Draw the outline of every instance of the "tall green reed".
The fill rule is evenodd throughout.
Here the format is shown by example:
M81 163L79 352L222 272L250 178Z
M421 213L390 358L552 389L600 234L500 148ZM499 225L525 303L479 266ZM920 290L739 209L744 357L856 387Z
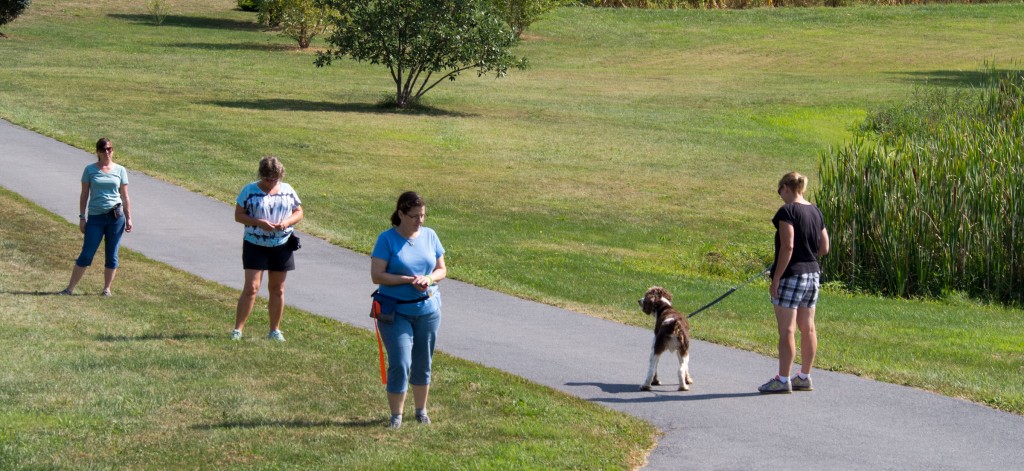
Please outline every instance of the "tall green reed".
M841 281L853 289L897 296L940 296L953 291L965 292L972 296L1006 303L1024 302L1024 170L1024 71L992 72L987 85L973 91L918 90L912 101L871 115L848 145L822 152L819 159L820 188L815 198L829 225L833 251L822 263L831 279Z

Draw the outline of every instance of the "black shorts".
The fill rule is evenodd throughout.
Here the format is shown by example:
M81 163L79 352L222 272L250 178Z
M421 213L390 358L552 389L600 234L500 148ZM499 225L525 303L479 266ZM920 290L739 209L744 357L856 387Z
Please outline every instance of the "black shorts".
M244 269L264 270L275 271L291 271L295 269L293 251L287 248L287 244L273 247L267 247L254 244L248 241L243 241L243 251L242 256Z

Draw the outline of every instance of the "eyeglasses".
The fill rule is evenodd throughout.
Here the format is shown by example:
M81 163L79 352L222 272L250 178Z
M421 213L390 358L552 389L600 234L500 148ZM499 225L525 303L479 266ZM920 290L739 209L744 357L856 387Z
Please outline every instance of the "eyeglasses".
M97 152L104 152L104 153L108 152L112 152L114 149L111 145L110 147L106 147L97 149Z
M412 219L423 220L425 219L425 213L413 214L405 213L401 213L404 215Z

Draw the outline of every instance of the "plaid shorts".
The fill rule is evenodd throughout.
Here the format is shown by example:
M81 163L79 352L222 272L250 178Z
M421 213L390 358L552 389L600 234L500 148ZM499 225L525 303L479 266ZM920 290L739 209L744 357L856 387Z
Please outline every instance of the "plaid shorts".
M787 308L794 309L800 307L814 307L818 298L819 290L819 273L807 273L792 276L781 279L778 289L779 298L772 298L772 304Z

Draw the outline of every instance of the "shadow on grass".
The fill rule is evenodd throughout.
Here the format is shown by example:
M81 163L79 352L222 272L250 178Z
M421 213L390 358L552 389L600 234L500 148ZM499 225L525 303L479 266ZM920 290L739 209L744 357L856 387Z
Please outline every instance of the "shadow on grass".
M250 42L248 43L177 43L167 44L171 47L196 49L200 50L223 51L239 50L260 51L287 51L296 50L297 46L285 44L265 43L254 43Z
M421 116L461 117L471 117L471 114L449 111L422 105L407 109L400 109L380 104L360 103L336 103L332 102L286 99L263 99L259 100L247 100L213 101L206 103L212 105L230 108L238 108L256 110L285 111L340 112L387 114Z
M995 77L1013 74L1023 74L1024 70L1002 69L964 71L944 70L921 71L905 72L889 72L888 74L898 77L905 81L918 85L925 85L966 88L971 87L979 87L987 84Z
M333 420L262 420L240 421L228 421L220 423L210 424L197 424L189 427L194 430L242 429L258 428L262 427L279 428L310 428L333 427L375 427L379 426L383 428L386 422L382 419L368 420L362 420L339 421Z
M0 292L0 294L18 295L41 296L60 296L62 291L6 291L4 292ZM81 294L71 295L74 296L84 296Z
M172 26L194 28L221 29L227 29L253 31L261 30L261 26L254 22L217 18L200 17L176 15L167 15L164 20L161 26ZM146 14L108 14L107 16L111 18L138 23L153 24L153 16Z
M227 335L216 335L209 333L178 333L176 334L145 334L133 336L123 335L101 335L97 336L97 341L110 342L149 341L158 340L179 340L202 339L208 339L227 338Z
M600 388L603 392L611 394L622 394L629 393L634 397L608 398L596 397L586 398L590 401L610 404L619 403L650 403L684 401L694 401L762 396L759 392L754 392L719 394L694 394L694 391L676 391L672 385L654 386L651 391L639 391L639 384L623 384L588 382L569 382L566 386L595 386Z

